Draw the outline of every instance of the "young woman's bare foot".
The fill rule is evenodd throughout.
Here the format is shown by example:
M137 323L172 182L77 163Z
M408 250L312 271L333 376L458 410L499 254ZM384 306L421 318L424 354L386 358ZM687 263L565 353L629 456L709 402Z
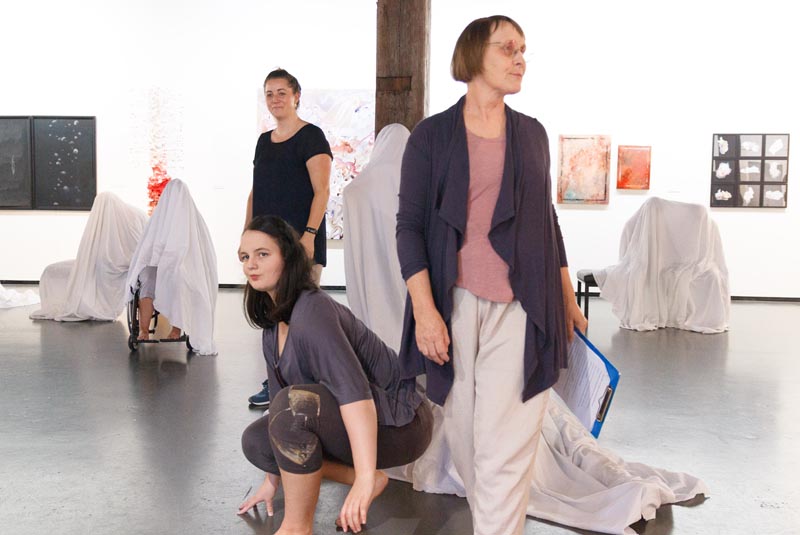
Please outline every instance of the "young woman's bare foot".
M310 529L306 531L304 530L297 530L285 529L282 525L274 535L313 535L313 531Z
M146 330L140 330L139 333L137 340L142 341L146 341L150 339L149 332Z
M389 480L388 476L383 472L379 470L376 470L375 475L375 488L373 492L372 500L374 501L385 489L388 484Z

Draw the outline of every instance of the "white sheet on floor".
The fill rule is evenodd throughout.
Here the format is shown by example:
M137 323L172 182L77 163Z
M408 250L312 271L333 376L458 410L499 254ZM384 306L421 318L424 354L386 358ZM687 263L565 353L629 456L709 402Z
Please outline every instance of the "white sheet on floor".
M348 301L356 317L370 318L370 328L391 347L399 347L401 332L397 327L403 323L403 307L386 306L390 303L404 302L406 291L398 262L387 262L386 258L395 258L397 254L394 231L397 212L401 162L406 143L410 133L406 127L400 124L391 124L384 127L377 136L369 161L358 176L343 189L344 245L344 259ZM375 232L386 226L390 232Z
M538 448L528 510L529 515L566 525L606 533L634 534L628 526L642 518L651 519L660 505L684 501L707 491L704 483L690 475L652 468L644 464L628 463L600 446L563 403L556 393L551 391ZM358 226L359 245L345 248L345 256L352 255L354 265L346 273L347 298L353 313L393 348L398 349L402 325L402 313L406 295L396 255L383 252L383 244L395 244L396 198L400 184L386 180L386 192L361 198L360 193L350 200L359 202L358 221L371 223ZM417 491L465 496L463 483L454 466L444 437L442 408L431 404L434 417L432 444L415 463L387 470L391 478L410 482ZM386 176L399 176L399 159L395 169L386 171ZM378 285L404 289L389 293ZM376 206L377 202L392 203L393 208ZM616 407L617 416L623 416L624 407ZM369 298L381 294L381 300L374 303ZM370 249L372 243L380 244L376 251ZM369 268L368 276L359 266ZM383 130L376 141L377 146Z
M569 410L558 395L551 390L534 465L534 475L527 513L530 516L578 528L605 533L631 535L635 533L629 526L642 518L649 520L655 517L656 510L662 505L680 502L708 492L704 483L691 475L654 468L640 463L629 463L601 446ZM431 445L422 457L410 465L386 470L392 478L412 483L415 490L434 493L465 495L462 481L452 462L441 425L443 418L441 407L433 405L434 433Z
M620 240L619 262L615 265L593 272L603 298L611 302L613 311L624 328L640 331L671 327L705 333L716 333L728 330L730 311L730 297L727 269L718 228L704 206L665 200L655 197L647 200L625 225Z
M125 283L131 258L147 220L145 213L127 204L109 191L96 195L75 259L55 263L46 267L40 278L39 288L42 304L41 308L30 315L31 319L49 319L60 321L103 320L113 321L122 313L125 304L126 288Z
M6 289L0 283L0 309L34 305L40 303L40 298L34 291L29 289L21 292L11 289Z
M132 300L139 273L147 266L157 267L154 307L169 320L170 324L183 330L189 337L194 351L203 355L212 355L217 353L213 337L215 308L218 291L218 274L215 250L208 229L189 192L188 188L181 180L173 179L167 184L145 229L131 261L131 267L126 284L128 301Z

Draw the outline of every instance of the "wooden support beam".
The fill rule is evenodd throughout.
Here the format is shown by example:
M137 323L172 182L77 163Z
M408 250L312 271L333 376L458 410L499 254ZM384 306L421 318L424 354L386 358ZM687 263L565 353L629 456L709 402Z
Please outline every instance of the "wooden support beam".
M428 114L429 51L430 47L430 0L377 0L376 108L375 119L375 129L376 135L383 126L392 123L400 123L412 130L417 123Z

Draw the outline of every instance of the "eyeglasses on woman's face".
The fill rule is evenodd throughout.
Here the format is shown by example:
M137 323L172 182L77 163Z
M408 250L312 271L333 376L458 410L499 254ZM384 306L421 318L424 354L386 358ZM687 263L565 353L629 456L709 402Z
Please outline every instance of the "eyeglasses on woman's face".
M510 39L505 41L489 41L487 44L499 47L503 54L510 59L515 59L518 53L522 61L527 61L528 57L526 45L524 43L520 46L516 39Z

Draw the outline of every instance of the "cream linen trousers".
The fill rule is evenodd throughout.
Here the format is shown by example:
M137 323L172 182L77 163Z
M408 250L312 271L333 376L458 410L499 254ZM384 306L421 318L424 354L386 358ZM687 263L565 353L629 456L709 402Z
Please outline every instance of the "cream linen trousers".
M524 370L524 346L527 316L519 302L497 303L475 296L467 290L458 287L453 290L454 305L451 326L455 380L444 406L444 422L445 434L455 467L464 482L468 502L471 509L474 535L517 535L523 533L537 446L550 389L523 403L522 398Z

